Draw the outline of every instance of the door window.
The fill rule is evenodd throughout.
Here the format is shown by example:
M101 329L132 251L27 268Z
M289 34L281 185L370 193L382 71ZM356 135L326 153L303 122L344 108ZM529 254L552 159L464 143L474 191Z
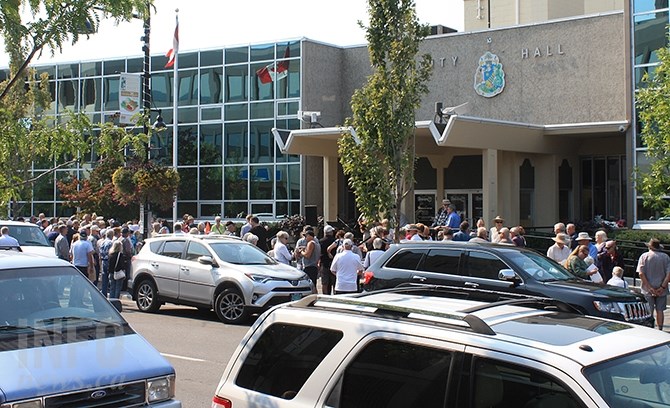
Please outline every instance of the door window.
M472 365L474 383L471 396L471 406L475 408L502 407L517 407L532 408L551 407L574 408L585 406L575 396L571 394L561 382L547 374L531 368L485 359L477 358Z
M470 251L467 259L465 275L473 277L497 280L500 269L510 269L507 265L494 255L489 253L484 252Z
M419 249L408 249L399 251L387 262L386 267L389 268L401 269L410 270L417 270L418 266L426 251Z
M181 241L167 241L160 251L160 255L175 258L181 258L185 245L185 241L179 240Z
M326 406L335 408L339 407L354 408L419 407L423 408L444 407L447 379L452 356L452 352L419 345L380 339L370 343L359 353L347 368L326 401Z
M188 248L186 255L186 259L190 261L197 261L200 256L211 256L211 254L206 247L202 244L198 242L190 242Z
M422 269L428 272L435 272L445 274L450 274L457 275L459 271L459 263L461 255L461 250L445 249L435 249L429 251L424 262Z

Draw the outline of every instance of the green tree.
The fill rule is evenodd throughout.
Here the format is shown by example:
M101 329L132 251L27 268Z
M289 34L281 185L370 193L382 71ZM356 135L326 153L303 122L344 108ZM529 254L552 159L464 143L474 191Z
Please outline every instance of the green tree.
M349 183L356 195L356 203L363 216L372 221L390 215L395 226L400 219L401 202L413 186L415 161L414 150L415 113L420 105L422 96L428 92L426 83L432 72L432 58L426 53L417 61L420 43L429 33L429 26L420 24L417 19L414 0L368 0L368 9L370 17L369 28L358 22L365 30L373 73L363 87L355 91L351 101L353 117L347 119L347 123L355 129L358 141L351 134L345 133L340 139L338 149L344 172L349 177Z
M645 74L643 78L644 87L638 91L636 99L639 115L639 119L642 124L642 142L647 148L646 155L649 159L649 165L637 167L634 176L637 190L643 197L645 206L653 209L666 216L670 215L670 202L667 198L670 194L670 54L670 48L663 48L656 51L660 64L655 69L653 76Z
M91 206L95 203L87 194L101 194L103 198L108 196L115 165L119 166L129 159L123 155L127 147L133 153L135 161L141 164L146 156L146 145L153 130L150 126L148 134L134 132L108 124L92 124L84 114L74 114L56 119L44 116L43 111L51 102L46 73L38 79L29 67L33 59L46 51L53 54L69 42L73 44L96 33L102 18L110 18L118 22L146 16L154 0L5 0L0 2L0 29L10 61L10 76L0 84L0 208L10 201L31 200L33 183L61 168L67 168L80 160L83 152L94 152L101 157L102 168L93 174L93 179L89 181L69 180L70 185L59 183L71 204ZM135 180L138 190L131 196L117 202L128 204L129 197L140 201L149 195L145 189L152 188L145 175L156 173L156 168L139 168ZM40 163L39 168L51 168L35 177L31 171L32 163ZM155 197L157 202L163 203L165 196L174 194L161 191ZM161 172L174 183L175 175L168 171ZM140 117L137 126L141 128L147 118Z

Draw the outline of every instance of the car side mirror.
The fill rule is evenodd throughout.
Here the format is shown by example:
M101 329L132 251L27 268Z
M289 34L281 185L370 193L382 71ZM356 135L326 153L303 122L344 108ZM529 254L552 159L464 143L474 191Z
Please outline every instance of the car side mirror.
M518 280L516 273L511 269L502 269L499 271L498 278L500 280L509 281L514 282Z
M212 257L210 256L208 256L204 255L206 256L201 256L198 258L198 262L202 264L209 265L214 265L214 261Z

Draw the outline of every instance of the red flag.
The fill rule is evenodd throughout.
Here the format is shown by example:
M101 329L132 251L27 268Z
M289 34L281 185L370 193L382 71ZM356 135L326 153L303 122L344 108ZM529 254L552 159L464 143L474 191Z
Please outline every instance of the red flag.
M169 50L166 54L167 59L168 57L168 62L166 63L165 68L169 68L174 66L176 56L178 52L179 45L178 26L178 21L177 21L174 34L173 41L173 48Z
M276 63L272 63L268 65L257 70L256 74L262 84L266 84L283 78L287 76L288 74L290 51L289 47L287 45L284 55L284 59Z

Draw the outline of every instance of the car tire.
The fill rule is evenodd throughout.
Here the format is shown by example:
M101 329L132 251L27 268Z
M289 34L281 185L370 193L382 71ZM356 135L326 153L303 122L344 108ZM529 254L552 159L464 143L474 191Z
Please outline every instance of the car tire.
M229 288L222 291L216 298L214 306L214 309L219 319L223 322L229 324L239 324L245 321L248 315L248 309L245 304L244 298L239 290L233 288Z
M155 313L160 308L161 304L158 297L156 286L151 280L144 279L140 282L135 292L136 305L141 312Z

